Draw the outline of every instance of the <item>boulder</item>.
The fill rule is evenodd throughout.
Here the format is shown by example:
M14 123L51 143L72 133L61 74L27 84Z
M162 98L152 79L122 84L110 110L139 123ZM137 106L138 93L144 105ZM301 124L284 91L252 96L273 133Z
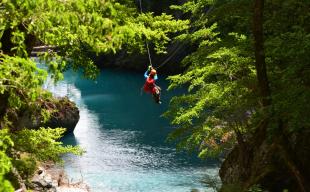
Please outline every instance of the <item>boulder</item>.
M54 106L56 106L56 112L52 113L51 117L47 122L42 124L41 126L46 127L56 128L59 127L63 127L67 129L66 132L69 133L73 132L75 127L78 122L80 117L79 114L79 110L75 103L71 101L66 97L62 97L64 98L59 99L58 103Z
M46 127L55 128L62 127L67 129L65 133L72 133L75 127L79 120L79 110L75 103L71 101L67 97L55 98L51 100L42 100L38 101L38 105L41 107L39 108L50 112L50 116L46 122L40 110L38 114L30 113L28 110L24 111L20 117L19 117L15 127L18 129L27 128L33 129L37 129L41 127Z
M70 183L70 182L65 173L63 167L56 165L52 162L48 162L41 165L36 172L28 184L28 188L29 188L34 192L72 192L88 192L90 191L89 187L85 183L81 181L76 183Z

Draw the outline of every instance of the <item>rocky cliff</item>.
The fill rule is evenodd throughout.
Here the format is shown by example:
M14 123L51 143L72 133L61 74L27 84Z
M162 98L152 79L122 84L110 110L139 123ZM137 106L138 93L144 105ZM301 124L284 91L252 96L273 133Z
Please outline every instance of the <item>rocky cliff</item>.
M73 132L76 125L79 120L79 111L77 107L74 102L70 101L67 97L61 98L55 98L52 100L42 100L38 101L38 105L40 105L40 108L50 112L49 117L46 122L44 115L37 114L35 118L28 110L25 110L18 119L16 126L17 129L21 129L25 127L32 129L37 129L41 127L48 127L52 128L63 127L67 129L66 133Z
M114 55L112 54L103 54L99 56L93 55L92 57L98 67L101 68L109 67L126 69L138 71L145 71L150 64L149 58L147 52L142 54L138 52L128 54L125 50ZM167 50L167 54L157 55L150 46L150 53L152 65L162 74L166 74L171 75L183 72L185 68L181 63L182 59L190 52L191 48L187 45L179 43L170 44Z
M277 133L277 136L272 139L268 138L260 129L249 139L244 143L243 147L239 145L234 148L223 163L220 170L220 176L224 185L223 186L222 191L232 191L227 189L235 188L236 190L241 191L247 189L256 184L260 185L262 188L272 192L282 192L286 189L293 192L303 192L310 191L310 168L308 164L310 161L310 130L305 128L297 133L292 133L292 134L281 132Z

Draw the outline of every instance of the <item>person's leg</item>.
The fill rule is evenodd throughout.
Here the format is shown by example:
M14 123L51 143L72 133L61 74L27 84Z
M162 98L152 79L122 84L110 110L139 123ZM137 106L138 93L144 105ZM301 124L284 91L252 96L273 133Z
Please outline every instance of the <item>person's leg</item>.
M156 87L155 86L153 90L153 94L152 94L154 99L156 103L161 104L160 95L160 91L161 89L157 86Z
M157 85L155 85L156 89L160 90L158 91L161 92L161 88Z

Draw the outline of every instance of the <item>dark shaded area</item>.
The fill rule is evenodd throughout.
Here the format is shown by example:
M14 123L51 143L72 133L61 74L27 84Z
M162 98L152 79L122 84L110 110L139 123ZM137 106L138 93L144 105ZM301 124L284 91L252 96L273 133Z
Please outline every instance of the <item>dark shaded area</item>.
M167 55L156 55L151 46L150 49L151 57L153 66L157 69L159 73L164 74L175 74L183 72L186 68L180 63L183 59L192 49L186 45L182 43L173 43L168 46ZM141 71L145 71L150 64L149 62L148 55L139 53L129 54L125 51L121 51L115 55L109 54L111 55L101 55L97 57L94 55L93 57L95 62L99 68L103 68L107 67L112 68L119 68L133 70L143 72Z
M161 13L165 13L174 15L176 18L180 18L182 15L183 14L179 11L171 10L170 7L172 5L180 5L186 2L186 0L177 0L173 1L161 0L151 1L153 0L141 0L142 8L143 11L147 11L152 12L156 15L160 15ZM140 0L136 0L136 4L139 8L140 10L139 3L140 5Z
M1 39L0 40L2 46L1 48L4 54L12 55L11 51L11 47L12 49L14 45L13 44L11 41L12 33L11 35L12 31L11 29L5 29Z
M305 129L297 133L288 135L286 138L280 137L274 141L270 141L261 137L260 133L258 132L250 139L245 143L247 147L246 151L242 150L239 146L235 147L231 153L228 156L222 165L220 171L220 175L224 185L231 185L232 183L239 184L242 189L247 188L255 184L259 184L264 188L274 192L281 192L285 189L292 191L302 191L298 185L298 178L302 180L306 191L310 190L309 183L306 182L310 180L310 169L308 165L310 161L310 140L308 139L310 136L310 130ZM261 143L257 142L261 139Z
M16 51L11 49L15 46L11 39L13 37L12 34L15 31L11 31L13 30L9 28L7 29L5 29L3 34L0 40L2 46L1 47L1 51L2 49L3 53L11 56L15 54L16 52ZM30 55L33 48L36 44L38 44L36 37L32 34L28 34L27 32L26 34L27 30L23 25L19 25L18 28L21 32L22 32L26 33L25 38L25 41L24 41L26 48L27 54Z

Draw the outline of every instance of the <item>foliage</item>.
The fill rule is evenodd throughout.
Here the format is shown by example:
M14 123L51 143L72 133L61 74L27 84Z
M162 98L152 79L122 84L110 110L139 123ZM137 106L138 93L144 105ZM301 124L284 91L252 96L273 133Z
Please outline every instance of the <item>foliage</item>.
M244 133L246 125L251 124L247 114L255 110L255 102L253 99L256 93L255 86L256 81L255 77L254 58L249 51L251 39L246 35L234 32L228 33L220 33L221 29L217 23L207 22L204 20L211 16L200 13L204 10L210 9L211 4L189 1L182 7L177 7L186 11L190 11L194 14L194 18L199 16L196 14L202 15L201 19L192 20L193 32L180 35L177 40L186 40L197 46L197 50L185 58L182 63L189 67L185 73L169 77L170 83L169 90L186 85L189 93L176 97L171 100L169 111L165 113L165 116L172 119L172 123L180 127L170 135L170 139L176 139L180 141L179 147L191 150L199 150L199 157L216 156L222 151L230 148L235 141L236 137L235 132ZM214 1L207 1L211 3Z
M18 115L20 111L30 110L33 112L32 115L35 116L41 113L41 109L38 105L38 100L44 98L51 98L51 94L44 91L41 88L48 74L44 70L37 68L36 63L30 59L26 59L18 57L11 57L7 55L2 54L0 57L0 94L4 96L2 105L4 105L6 109L2 112L1 127L10 127L14 129L14 121L17 121Z
M4 178L6 178L6 174L10 172L12 167L15 167L23 178L26 179L33 174L36 168L36 161L44 161L51 160L57 162L62 162L61 155L68 153L72 153L78 155L82 154L83 151L77 146L63 146L62 142L58 141L62 136L66 129L62 128L51 129L42 128L38 130L34 130L24 129L18 132L10 133L8 129L0 129L0 163L1 167L0 172L0 191L15 191L9 181Z
M26 179L33 175L35 171L37 168L37 163L35 158L29 157L25 156L27 157L21 157L17 159L13 159L13 163L15 168L16 168L18 172L21 176L22 178Z
M66 130L63 128L58 128L54 129L48 128L41 128L38 130L34 130L24 129L13 134L12 135L12 139L15 144L15 150L23 153L27 153L39 160L44 161L51 160L57 162L61 161L60 157L62 154L71 153L78 155L82 153L82 149L70 145L62 146L62 142L58 141L62 136Z
M60 156L65 153L69 153L80 154L82 150L77 147L67 146L62 146L62 143L58 141L61 136L64 132L64 129L51 129L29 130L25 129L21 131L14 131L19 117L19 113L27 110L33 112L30 114L34 117L40 116L48 118L50 113L54 111L42 110L41 103L45 100L52 101L53 99L50 93L43 91L41 87L43 84L47 75L46 71L38 68L33 60L19 57L12 57L2 54L0 58L0 93L6 97L1 101L1 105L6 105L0 120L2 129L6 127L10 127L11 133L7 129L1 130L2 136L0 140L6 145L0 149L1 159L1 168L5 169L1 175L1 186L11 186L8 181L3 179L5 177L5 173L9 172L11 167L14 166L24 178L31 176L35 168L35 160L49 160L60 161ZM19 154L29 154L29 158L21 158ZM3 191L11 191L8 187Z
M284 121L291 133L302 129L309 128L310 122L306 111L310 111L307 102L310 98L309 85L309 39L310 35L309 26L309 2L288 0L282 1L266 1L264 22L266 59L272 105L267 108L262 108L255 65L253 36L252 31L252 14L253 2L244 0L233 1L223 0L201 0L197 1L188 1L181 6L173 6L172 8L181 10L191 16L190 30L176 39L192 43L197 49L182 61L188 68L184 73L169 77L170 83L169 90L186 85L188 92L184 95L175 97L171 101L169 110L165 114L177 128L169 137L178 141L180 148L199 151L199 156L203 157L216 155L230 149L237 142L241 146L244 140L250 136L265 118L271 119L268 128L271 138L275 133L284 130L279 130L279 119Z
M266 60L269 70L270 84L272 92L273 110L273 115L272 117L276 123L280 118L287 125L289 132L297 132L302 129L306 129L310 127L310 120L306 112L306 111L310 111L310 107L308 103L310 96L309 86L310 82L310 64L309 60L310 42L310 13L307 11L310 7L310 2L306 1L299 1L288 0L284 1L267 1L267 6L265 26L266 30L271 35L266 35L265 47L266 49ZM275 123L272 128L272 131L279 131Z
M47 61L50 71L54 73L56 78L61 78L60 72L70 67L74 69L82 68L86 77L95 78L97 69L90 57L90 53L94 53L115 52L123 48L145 51L144 40L150 41L154 43L157 52L163 52L168 41L170 41L169 34L170 33L186 29L188 21L179 21L175 20L169 15L163 14L159 16L154 16L150 13L139 14L133 1L125 0L119 2L112 0L105 1L95 0L69 0L65 1L53 0L42 0L34 1L30 0L22 1L7 0L0 2L0 40L4 33L10 32L10 38L12 45L8 51L14 51L15 54L23 57L28 55L26 48L28 42L37 40L43 44L52 46L56 49L45 54L43 58Z
M8 157L6 152L9 150L7 149L13 146L13 143L11 139L8 134L8 130L4 129L3 129L1 130L0 131L0 192L9 192L14 191L14 189L8 180L5 179L5 174L6 174L10 171L12 166L11 162L11 158Z
M16 57L12 57L3 54L0 58L1 63L0 66L0 94L5 97L1 99L0 108L4 106L6 107L1 112L0 118L1 128L10 128L11 133L7 133L6 137L10 138L15 144L10 150L4 151L0 150L6 156L10 157L10 161L6 161L5 164L14 166L22 177L25 179L34 172L36 160L59 160L61 154L68 152L75 153L79 153L81 150L75 147L68 146L63 147L61 143L57 141L64 130L42 130L38 131L32 130L26 130L19 132L14 132L19 128L18 124L21 113L25 111L31 115L33 119L37 120L38 117L43 117L43 121L48 119L53 111L50 110L41 104L47 101L56 103L49 93L41 89L47 75L46 71L38 68L33 60L25 58ZM30 154L30 158L21 158L19 154L26 154L24 153ZM5 174L3 178L8 178ZM13 175L10 179L12 183ZM5 181L0 181L1 185ZM35 149L35 151L31 151L30 149Z
M251 187L248 191L249 192L263 192L263 191L259 185L255 185Z

